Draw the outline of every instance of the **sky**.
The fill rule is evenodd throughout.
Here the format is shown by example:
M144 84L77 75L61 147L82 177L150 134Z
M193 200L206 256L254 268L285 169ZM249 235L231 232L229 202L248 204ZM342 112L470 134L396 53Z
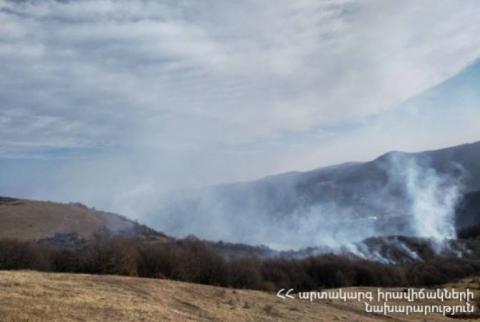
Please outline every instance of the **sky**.
M477 88L480 81L480 5L476 0L446 1L348 1L270 0L220 1L99 1L12 1L0 0L0 195L5 195L62 201L75 201L138 218L147 210L149 201L165 191L250 179L292 170L305 170L353 160L368 160L390 150L420 151L480 140L480 99Z

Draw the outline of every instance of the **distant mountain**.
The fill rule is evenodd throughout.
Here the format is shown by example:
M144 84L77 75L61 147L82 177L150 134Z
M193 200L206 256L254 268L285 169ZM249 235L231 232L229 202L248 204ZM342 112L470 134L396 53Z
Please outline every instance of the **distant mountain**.
M161 233L116 214L91 209L79 203L64 204L44 201L37 201L4 197L0 197L0 239L30 240L65 245L71 245L91 239L100 234L131 236L147 239L163 239L167 237Z
M480 190L480 142L437 150L416 153L390 152L368 162L354 162L302 172L293 172L267 177L256 181L228 184L171 195L163 198L162 207L152 215L149 224L171 234L180 235L195 234L208 239L257 244L266 244L273 247L294 248L325 245L330 246L347 242L356 242L370 237L400 235L431 238L450 237L455 236L455 226L464 229L480 223L480 218L470 215L467 222L466 216L455 216L457 205L461 203L463 196Z
M369 162L354 162L302 172L293 172L267 177L256 181L228 184L163 196L161 208L149 217L150 228L115 214L96 210L77 203L65 204L0 197L0 237L68 245L94 238L98 234L132 236L147 240L159 240L172 239L156 229L178 237L194 235L207 240L212 247L227 257L254 255L261 257L283 256L296 257L328 252L350 253L371 258L380 257L387 261L410 257L418 253L416 249L432 240L477 237L480 233L480 142L438 150L417 153L389 152Z

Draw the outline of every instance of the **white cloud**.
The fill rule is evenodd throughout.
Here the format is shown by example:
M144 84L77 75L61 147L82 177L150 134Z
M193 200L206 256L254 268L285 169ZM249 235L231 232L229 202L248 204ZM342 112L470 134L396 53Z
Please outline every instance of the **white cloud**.
M476 1L447 2L321 1L280 1L210 2L184 1L160 2L138 1L52 1L0 2L0 63L2 70L0 77L2 104L0 118L4 124L0 144L37 140L46 144L73 146L105 144L151 144L155 145L216 144L236 145L274 139L286 131L302 131L324 124L361 118L393 108L399 102L451 76L480 55L480 25L475 22L480 10ZM189 130L180 134L179 126Z
M83 1L0 1L0 158L38 156L46 151L112 148L122 150L99 160L94 155L86 166L76 159L65 172L76 184L66 181L56 193L50 185L47 191L64 199L76 199L81 188L91 198L97 198L98 193L91 192L89 183L101 174L105 178L104 195L135 196L148 190L151 195L163 181L171 183L182 178L185 184L206 183L253 177L266 173L316 166L363 154L365 159L379 150L359 145L359 140L369 143L383 135L384 127L359 135L341 130L350 124L388 113L403 101L452 76L480 56L480 8L477 1L297 1L140 1L87 0ZM128 172L128 179L124 187L116 181ZM77 186L77 190L66 196L66 185ZM388 148L386 135L380 148ZM438 140L449 135L436 133ZM405 140L416 143L410 134ZM64 173L55 183L64 182ZM395 141L403 134L395 133Z

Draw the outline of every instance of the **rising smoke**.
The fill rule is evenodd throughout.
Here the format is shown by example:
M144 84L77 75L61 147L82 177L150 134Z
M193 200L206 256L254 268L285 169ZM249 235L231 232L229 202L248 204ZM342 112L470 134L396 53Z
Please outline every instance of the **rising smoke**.
M439 241L446 239L452 239L456 238L456 233L454 225L455 209L460 196L460 187L459 182L449 175L440 175L432 168L421 167L416 163L414 159L404 161L407 163L403 166L404 172L406 189L410 206L410 212L412 217L411 224L415 233L415 236L429 238Z
M308 247L324 247L328 249L348 248L368 238L400 235L430 239L437 244L456 237L454 222L455 208L460 196L462 176L455 169L439 170L434 167L430 159L402 153L390 153L372 162L335 167L317 171L315 177L310 173L295 173L267 178L254 182L222 186L180 194L164 203L160 210L155 210L149 218L149 223L168 233L178 236L193 234L205 239L266 245L276 249L300 249Z

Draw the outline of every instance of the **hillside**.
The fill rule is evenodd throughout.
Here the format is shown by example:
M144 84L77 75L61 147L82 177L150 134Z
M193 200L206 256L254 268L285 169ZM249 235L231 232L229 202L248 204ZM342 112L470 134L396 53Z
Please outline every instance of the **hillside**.
M85 241L91 240L97 236L107 233L112 236L123 236L134 237L149 241L173 242L174 239L145 226L118 215L89 208L81 204L64 204L45 201L38 201L1 197L0 202L0 240L11 239L22 241L36 241L61 246L78 246ZM388 262L409 262L415 259L410 254L424 254L419 257L425 260L433 257L432 247L428 242L418 239L387 237L383 239L367 239L358 244L353 248L336 250L340 254L351 255L353 251L355 254L366 258ZM215 252L227 258L242 258L254 256L261 258L272 258L276 257L291 258L302 258L331 252L335 250L326 247L307 248L303 249L286 251L277 251L268 247L236 243L205 241ZM445 255L449 255L464 248L461 243L457 245L452 242ZM189 236L187 240L199 240L193 236ZM463 207L469 209L469 203ZM418 249L423 249L422 253Z
M437 150L416 153L396 152L387 153L369 162L354 162L302 172L293 172L267 177L256 181L228 184L165 196L161 207L146 217L150 226L175 235L195 234L211 240L223 240L285 248L300 248L312 246L332 246L359 241L371 237L401 235L416 237L451 238L454 234L454 228L448 226L457 218L450 218L455 211L455 197L461 199L466 194L480 190L480 142ZM456 221L457 228L465 229L480 223L480 217L464 222ZM443 226L426 231L422 224L434 226L441 221Z
M282 300L272 293L244 290L236 290L171 281L125 277L85 275L81 274L60 274L18 271L14 272L0 271L0 314L2 321L8 322L31 321L83 321L87 316L89 321L314 321L417 321L426 319L422 314L400 315L385 317L379 314L368 314L364 312L363 303L337 300L311 302L304 300ZM469 279L463 282L452 285L458 289L478 287L478 280ZM428 316L428 321L451 321L452 319L436 314L432 314ZM363 290L375 290L366 288L347 288L348 291Z
M1 239L33 240L40 241L45 240L60 243L74 242L93 238L96 234L108 232L113 235L119 235L138 236L144 238L165 238L164 235L121 216L111 213L95 210L78 203L64 204L45 201L39 201L2 197L0 197L0 235Z
M404 236L424 238L450 238L454 236L455 227L459 236L470 236L479 229L480 221L476 205L480 179L480 142L438 150L416 153L390 152L369 162L354 162L303 172L292 172L268 177L255 181L229 184L159 196L160 209L145 215L145 224L179 238L192 234L202 239L252 245L265 245L277 250L304 249L310 247L332 249L360 242L373 237ZM9 198L0 198L0 237L26 240L47 240L54 243L66 244L93 237L97 232L161 239L168 238L154 230L113 213L98 211L77 203L65 204ZM459 203L448 196L458 192ZM229 245L221 244L223 248Z
M458 206L456 224L458 228L460 233L460 237L471 237L480 235L480 191L474 191L466 194Z

